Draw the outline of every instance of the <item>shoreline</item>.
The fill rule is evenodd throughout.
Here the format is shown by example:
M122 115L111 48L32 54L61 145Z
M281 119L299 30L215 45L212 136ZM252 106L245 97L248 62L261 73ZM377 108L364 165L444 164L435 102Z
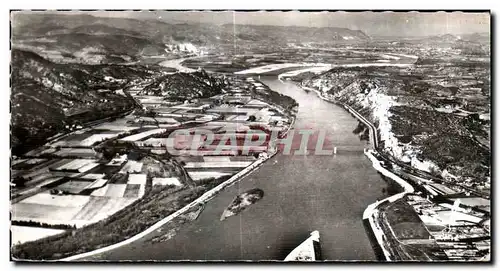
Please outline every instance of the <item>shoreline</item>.
M127 239L109 246L108 246L91 251L52 261L73 261L103 253L127 245L144 237L176 218L188 212L194 207L198 205L204 205L216 196L220 192L226 188L231 186L243 180L247 176L259 168L268 160L275 156L279 152L277 147L272 148L268 148L267 155L259 157L257 160L228 179L215 187L209 190L199 197L190 203L159 221L154 224L145 230ZM280 111L280 113L286 112L286 110L280 106L271 102L266 101L272 109L274 108ZM288 133L295 123L295 115L290 114L291 121L289 126L284 135ZM275 144L271 144L273 147Z
M127 245L144 237L181 215L185 214L187 212L192 208L198 205L203 205L209 201L224 189L242 180L251 173L256 170L265 162L273 157L277 154L277 150L273 149L267 157L260 157L253 163L234 175L232 177L206 192L204 194L185 206L161 220L157 222L145 230L137 234L130 238L115 244L95 250L61 259L49 261L73 261L92 256L109 251Z
M277 148L272 148L265 157L259 157L256 161L233 176L224 182L209 190L199 197L190 203L159 221L154 224L145 230L125 240L102 248L56 260L48 260L51 261L73 261L103 253L126 245L134 242L146 236L179 216L184 214L194 207L200 204L202 205L206 203L216 196L221 191L225 188L231 186L240 181L245 177L257 169L265 162L278 153ZM320 92L314 89L309 89L314 91L321 99L340 105L341 104L320 94ZM291 113L291 122L284 135L288 133L295 123L295 116ZM273 108L278 109L278 111L286 111L279 105L266 101ZM352 114L345 105L344 108ZM274 90L269 88L270 92ZM304 88L300 84L299 87ZM281 82L281 78L278 78ZM373 132L372 129L369 130Z
M392 262L401 260L393 249L389 241L392 237L391 233L392 231L391 226L387 230L382 218L386 211L379 209L388 204L391 204L415 193L417 188L426 189L420 187L419 184L405 180L383 166L385 163L394 164L402 167L407 174L415 176L424 176L431 179L444 181L441 178L432 176L428 173L401 162L394 157L379 150L377 128L368 120L353 108L348 105L326 96L318 90L296 84L306 91L314 91L319 98L326 101L341 106L357 119L370 128L370 139L373 145L373 149L364 150L364 154L371 160L373 168L380 174L397 183L403 191L377 201L368 205L363 213L363 224L370 241L375 254L379 261L383 261ZM481 193L468 190L472 193L479 197L489 199L489 197L485 197Z
M390 196L380 201L378 201L367 206L363 213L363 224L367 230L367 233L377 258L384 261L384 259L380 259L383 254L385 261L392 261L392 256L384 245L385 232L377 225L378 221L374 218L378 211L377 207L386 202L392 202L403 197L407 194L412 193L415 191L414 187L404 180L382 166L377 158L372 153L377 152L378 144L378 138L377 138L375 126L350 106L339 102L327 97L324 97L318 90L296 84L302 89L315 92L319 98L328 102L341 106L358 120L362 122L369 127L371 142L374 148L373 150L365 150L364 153L372 163L372 167L381 174L395 181L404 191L400 193ZM373 237L376 240L372 240Z

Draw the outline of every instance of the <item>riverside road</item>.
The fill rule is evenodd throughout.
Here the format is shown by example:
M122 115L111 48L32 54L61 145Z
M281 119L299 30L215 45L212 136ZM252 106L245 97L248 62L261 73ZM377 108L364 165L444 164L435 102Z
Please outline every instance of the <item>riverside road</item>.
M295 127L317 130L324 129L328 130L327 141L337 148L337 154L328 156L311 154L303 155L290 155L278 154L267 162L260 168L234 185L227 188L206 204L205 208L197 220L184 224L174 237L167 241L154 243L150 242L148 236L122 247L91 257L100 260L283 260L290 251L308 236L311 231L318 230L321 236L321 249L324 260L376 260L374 253L362 222L362 214L366 207L377 200L387 196L384 191L387 186L363 153L363 148L369 148L369 144L352 133L359 122L340 106L322 100L312 92L308 93L290 82L282 82L275 77L261 77L262 82L266 84L273 90L291 97L300 102ZM218 220L223 211L236 195L253 188L261 188L265 194L264 198L238 215L222 221Z

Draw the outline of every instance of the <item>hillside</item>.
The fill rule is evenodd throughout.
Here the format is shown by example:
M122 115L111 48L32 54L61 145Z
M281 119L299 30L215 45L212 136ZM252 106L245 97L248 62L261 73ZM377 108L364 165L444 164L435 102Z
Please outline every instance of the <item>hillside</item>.
M207 97L220 94L228 82L221 77L213 77L202 70L191 73L168 73L163 68L155 66L149 67L134 65L100 65L66 64L54 63L32 52L13 49L11 65L12 69L11 116L11 141L13 154L20 154L45 142L46 138L60 132L68 131L67 125L79 124L119 114L135 108L135 103L131 97L121 91L134 87L139 87L144 94L150 93L181 101L188 99Z
M65 126L76 122L70 117L76 113L83 112L76 121L80 123L113 115L132 109L135 103L130 97L117 94L115 90L126 88L131 80L140 80L150 76L151 72L142 67L136 66L102 65L57 64L47 60L34 53L20 50L12 50L11 81L12 85L11 100L11 121L12 129L11 142L14 155L18 154L42 143L48 137L65 130Z
M316 76L307 77L300 83L304 86L318 90L325 95L352 106L372 121L378 129L382 150L403 162L410 164L414 167L476 189L488 194L490 186L490 115L490 107L488 63L465 60L452 65L442 64L437 66L421 65L404 69L391 67L379 68L337 68ZM459 65L467 65L466 73Z
M154 42L145 38L129 35L134 33L111 34L98 34L98 32L86 33L75 32L73 33L61 33L35 38L24 38L14 39L13 47L19 49L32 51L56 62L69 63L103 64L108 63L125 63L139 60L140 56L159 55L165 53L165 46L161 43ZM116 31L116 33L120 33L122 31Z
M186 48L186 39L182 33L189 33L194 31L192 26L188 29L155 21L147 21L119 18L100 18L88 15L29 14L15 13L12 16L12 47L24 50L30 50L57 63L79 63L94 64L117 63L128 63L137 61L145 57L152 56L178 57L188 54L199 53L200 49L190 44L189 50L172 50L179 44Z
M214 96L222 93L222 89L229 83L224 78L211 76L203 70L191 73L177 73L164 75L155 79L154 81L149 84L145 85L143 89L140 93L143 94L164 96L166 98L170 100L182 101L199 98L204 98Z

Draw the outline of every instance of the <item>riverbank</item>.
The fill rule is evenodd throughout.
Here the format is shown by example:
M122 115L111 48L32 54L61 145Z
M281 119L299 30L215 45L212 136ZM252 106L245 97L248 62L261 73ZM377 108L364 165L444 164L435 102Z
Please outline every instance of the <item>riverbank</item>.
M206 192L198 198L155 224L144 231L128 239L110 246L109 246L85 253L84 253L61 259L61 261L73 261L89 257L109 251L129 244L142 238L153 232L174 219L188 212L193 208L199 205L203 205L219 193L223 189L236 183L255 170L266 161L274 156L278 152L275 150L268 155L259 157L255 162L219 185Z
M363 222L372 243L373 249L379 260L386 261L441 261L456 258L465 259L469 257L477 259L484 253L485 244L473 243L467 249L463 249L457 240L450 244L436 230L432 231L432 223L428 224L426 213L432 212L441 207L442 200L447 197L439 197L428 184L442 185L447 183L433 176L414 168L379 150L377 134L375 126L357 111L348 105L334 101L347 111L370 129L370 134L373 150L365 150L365 154L372 162L375 169L383 176L396 183L402 191L369 205L363 213ZM432 202L433 206L420 209L425 215L417 214L416 209L412 208L414 203L409 203L408 197L415 197ZM461 196L457 194L456 198L452 197L448 199L449 207L452 213L451 204L460 202ZM325 100L332 100L317 91L309 89ZM450 222L443 220L440 225L444 227L451 223L459 223L456 221ZM472 224L473 230L481 231L483 226ZM457 256L453 254L456 249L462 249L459 254L464 256ZM465 238L473 239L474 234L464 234ZM467 201L468 194L464 194L462 200ZM475 208L469 204L465 204L471 210ZM470 212L466 211L464 217ZM401 208L405 209L404 213Z
M350 151L329 156L307 155L287 155L279 152L271 159L240 181L222 190L208 202L197 220L182 223L183 215L142 239L128 245L81 260L151 260L157 261L188 260L229 261L264 260L282 261L313 230L318 230L322 235L322 253L325 260L335 260L339 261L352 260L372 261L376 260L373 250L360 217L367 205L384 195L384 189L387 185L377 172L372 169L371 164L362 153L367 143L351 132L358 125L358 121L345 111L319 99L315 95L307 94L292 84L281 84L275 76L262 77L260 81L274 91L293 98L300 103L296 111L295 128L307 127L311 129L330 129L326 139L343 149L347 147ZM237 194L259 187L266 194L263 199L234 218L220 221L220 215ZM177 221L181 224L174 236L167 234ZM153 242L159 235L165 235L160 242ZM325 118L332 115L337 117ZM287 127L283 127L284 133Z
M66 232L64 236L61 235L48 239L39 240L21 247L17 247L14 251L15 258L19 260L52 260L69 257L71 261L72 254L77 259L85 256L85 253L91 252L96 249L105 249L103 246L114 248L113 245L133 237L138 233L149 228L152 224L158 226L158 222L168 223L162 219L166 216L173 215L169 218L177 217L182 214L194 204L207 202L226 186L231 185L255 170L262 164L276 154L277 149L270 149L268 153L263 153L256 161L254 156L244 157L224 157L228 162L225 166L223 161L212 162L208 161L202 162L194 162L200 157L192 157L191 161L190 170L195 173L204 172L204 168L210 168L214 171L220 168L222 171L230 172L229 176L223 178L215 177L217 180L210 181L211 178L206 178L193 186L193 181L180 181L188 186L177 187L175 191L169 188L153 194L153 198L147 198L140 202L134 204L131 210L126 209L115 216L111 216L105 221L100 221L93 225L89 225L91 228L84 232L80 231ZM285 102L282 107L278 98L276 105L265 98L263 106L276 111L274 112L288 112L284 118L288 120L286 125L281 127L282 130L290 129L289 122L293 124L293 120L290 115L291 111L284 109L289 106ZM124 120L118 125L111 125L113 129L127 128L129 124L134 125L130 121ZM130 148L130 143L120 145L123 137L120 137L117 141L116 151L121 151L120 147ZM145 181L148 187L154 186L154 181L150 179L157 176L152 176L146 175ZM98 167L102 167L108 170L106 158L98 161ZM126 186L130 178L124 177L119 180L121 188ZM96 213L100 212L98 208L105 206L96 201L92 209ZM101 242L95 238L94 232L100 232L104 237ZM88 199L94 201L100 199L93 195L86 195ZM107 188L115 186L113 178ZM132 217L140 217L143 218L136 221L129 219ZM226 125L234 125L229 117ZM178 124L186 125L189 121L182 121ZM141 204L149 205L149 208L141 208ZM184 170L185 179L191 179ZM159 201L156 207L151 206L155 201ZM201 125L210 121L195 122ZM160 176L161 177L176 177L174 175ZM192 112L193 118L198 117L195 113ZM44 253L37 253L41 248L48 248L40 250ZM152 127L147 127L153 131L157 131ZM135 159L140 158L130 158L137 164ZM110 250L99 250L97 253ZM164 169L172 173L170 168ZM239 81L234 81L237 87ZM228 112L230 118L233 112ZM238 173L232 177L230 176L238 171ZM204 176L210 175L211 171L209 174L201 174ZM127 219L132 223L126 223ZM199 181L199 173L198 176L196 180ZM246 85L241 86L246 89ZM174 162L179 167L179 163ZM229 181L224 181L230 177ZM138 159L139 164L143 165ZM141 140L132 140L134 142ZM109 173L110 176L115 173ZM64 247L59 249L60 245ZM122 162L119 167L123 166ZM70 162L66 160L62 162ZM82 239L86 241L78 241ZM51 245L53 249L49 249Z
M458 254L462 255L464 259L478 257L484 253L487 244L473 244L459 253L454 251L461 248L458 241L452 244L446 242L439 232L432 231L434 225L425 214L441 207L428 207L421 209L405 208L410 216L396 216L393 214L399 212L399 207L406 206L413 206L408 197L416 197L438 206L445 200L451 204L463 201L468 203L462 204L473 210L475 206L470 200L477 197L489 200L489 196L485 195L459 183L451 183L443 177L423 171L418 165L409 165L390 154L390 147L385 144L385 149L379 146L379 137L384 138L384 134L379 134L378 131L383 129L381 125L377 128L356 110L342 101L352 104L352 95L358 94L357 89L351 89L345 92L340 92L337 97L327 94L316 89L304 86L300 83L293 82L306 91L312 92L321 99L341 106L370 130L370 140L373 150L365 150L365 154L372 162L374 168L390 182L394 182L402 189L391 196L370 204L363 213L363 220L366 230L372 241L374 250L380 260L393 261L413 260L428 261L440 261L455 258L459 258ZM363 107L362 112L369 116L376 113L370 112L371 107L367 106L361 98L357 98L353 106ZM483 230L481 225L471 224L474 231L479 231ZM451 223L446 220L442 220L439 226L444 227ZM469 233L463 238L473 238L474 234ZM380 116L380 110L389 110L382 108L375 108ZM416 210L422 210L423 214L417 215ZM405 244L418 244L419 248ZM390 125L384 132L391 131ZM471 211L464 211L466 216ZM417 195L410 195L417 191ZM489 202L484 204L489 207ZM490 232L487 226L486 232ZM489 238L487 234L483 238ZM452 213L453 208L449 207ZM472 221L478 218L471 218ZM477 217L481 217L480 213ZM460 223L456 221L452 223Z
M202 206L215 197L218 193L226 188L231 186L238 182L256 170L265 162L277 154L278 149L274 147L270 147L267 152L262 153L257 160L227 180L206 192L195 200L158 222L144 231L128 239L116 244L85 253L75 255L61 260L66 261L72 261L90 257L107 252L120 247L127 245L145 237L161 227L177 218L186 214L193 208L202 204ZM281 106L273 103L269 101L265 101L270 108L274 109L283 114L288 115L291 119L290 124L286 131L286 134L292 128L295 118L290 112ZM175 230L176 225L174 225L168 230ZM274 146L274 144L270 144L270 146Z
M375 238L375 243L371 240L375 252L380 260L384 259L388 261L394 260L387 246L385 233L378 220L379 206L388 202L393 202L404 197L406 194L415 192L414 187L404 180L381 165L381 161L377 159L374 155L377 151L378 145L378 140L375 126L350 106L339 102L329 97L325 97L322 93L315 89L298 85L301 86L300 87L309 91L313 91L320 98L326 101L342 106L347 111L361 122L370 128L370 141L373 147L373 150L365 150L364 154L369 158L372 163L373 168L377 170L382 175L396 182L404 191L381 200L369 205L363 213L363 222L371 238Z

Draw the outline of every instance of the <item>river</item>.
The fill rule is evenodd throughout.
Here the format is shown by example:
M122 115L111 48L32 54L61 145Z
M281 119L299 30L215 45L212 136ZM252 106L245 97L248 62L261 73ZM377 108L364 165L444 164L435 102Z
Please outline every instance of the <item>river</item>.
M97 258L107 260L283 260L290 251L308 236L311 231L318 229L320 236L322 255L325 260L377 260L362 222L362 214L366 207L378 199L386 197L385 190L387 186L363 153L363 149L369 147L367 141L362 141L352 132L359 122L341 107L319 99L314 93L307 93L292 83L279 81L276 76L260 79L273 90L290 96L300 103L295 128L328 129L328 139L338 150L337 155L321 156L312 154L306 155L285 155L280 153L265 163L262 167L231 187L227 188L209 202L197 220L184 225L173 238L165 242L153 243L146 241L147 237L130 244L102 254ZM261 188L265 194L262 200L249 207L238 215L221 221L219 219L223 211L236 195L253 188Z

